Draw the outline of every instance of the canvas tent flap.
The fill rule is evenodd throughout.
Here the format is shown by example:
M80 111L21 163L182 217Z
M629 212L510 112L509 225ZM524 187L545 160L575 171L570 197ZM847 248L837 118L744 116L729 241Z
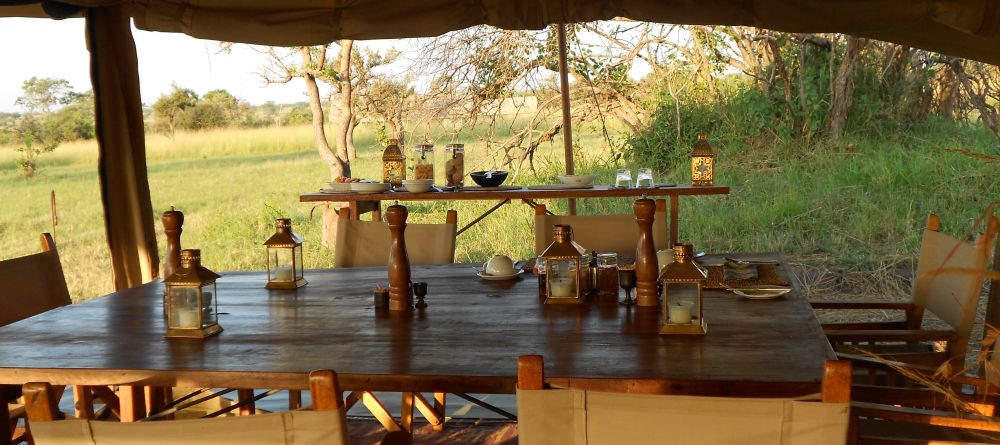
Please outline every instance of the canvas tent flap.
M989 0L705 0L335 0L248 1L230 0L71 0L64 2L84 6L105 6L112 3L129 4L137 27L149 31L179 32L200 38L244 43L286 46L323 44L338 39L374 39L436 36L449 31L485 24L507 29L539 29L549 24L591 21L619 17L652 22L694 24L745 25L790 32L840 32L887 41L1000 65L1000 2ZM0 16L43 16L40 5L0 6ZM5 0L10 3L22 3L26 0Z

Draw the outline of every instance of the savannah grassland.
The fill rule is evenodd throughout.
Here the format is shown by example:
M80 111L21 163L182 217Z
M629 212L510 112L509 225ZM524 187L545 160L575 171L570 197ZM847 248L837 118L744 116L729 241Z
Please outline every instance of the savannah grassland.
M964 237L991 202L1000 198L1000 164L945 151L951 147L996 154L997 139L986 131L931 119L903 133L875 140L849 140L806 150L789 143L750 148L717 144L717 183L732 187L729 196L681 198L681 238L706 251L781 251L808 273L799 278L809 291L905 292L886 278L892 272L909 270L919 245L920 230L927 212L942 214L945 232ZM328 171L315 152L309 126L179 132L172 140L160 134L147 134L149 182L158 232L160 213L174 206L186 214L182 246L202 249L204 265L219 272L264 268L261 243L272 233L275 217L291 217L296 230L306 238L305 259L307 268L331 268L333 251L321 246L321 209L298 201L299 194L317 190L328 179ZM78 301L113 291L98 187L96 142L67 143L39 158L39 173L31 180L22 178L15 167L20 155L11 147L0 147L0 260L38 251L38 233L51 230L49 192L55 190L58 202L57 241L71 295ZM456 258L463 262L481 261L498 252L525 259L531 255L532 209L513 202L459 237ZM598 174L598 183L610 183L613 173L612 151L600 131L584 126L577 128L577 172ZM447 208L457 209L461 226L496 203L492 202L410 202L411 222L442 222ZM551 183L562 168L561 144L542 145L534 173L525 167L513 177L513 184ZM356 177L379 178L381 152L370 130L360 128L356 136L358 158L352 167ZM467 146L466 171L497 168L500 156L479 142L473 129L453 140L436 140L438 145L463 141ZM581 213L630 212L632 203L625 200L596 200L581 203ZM657 172L657 182L686 183L689 179L682 161L668 171ZM627 156L620 164L636 169L644 164ZM564 202L551 202L557 212L564 208ZM165 243L160 231L160 252Z

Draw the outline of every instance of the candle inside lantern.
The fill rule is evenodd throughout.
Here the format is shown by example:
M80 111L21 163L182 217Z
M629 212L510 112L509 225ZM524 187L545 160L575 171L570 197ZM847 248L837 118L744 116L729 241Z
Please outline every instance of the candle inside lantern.
M198 327L198 310L185 310L181 309L183 310L178 311L178 324L183 327L189 327L194 328Z
M293 281L292 266L285 266L279 266L273 269L274 274L273 281Z
M550 281L551 292L553 297L575 297L575 280L572 278L555 278Z
M691 307L685 304L673 304L669 306L669 322L677 324L689 324L692 320Z

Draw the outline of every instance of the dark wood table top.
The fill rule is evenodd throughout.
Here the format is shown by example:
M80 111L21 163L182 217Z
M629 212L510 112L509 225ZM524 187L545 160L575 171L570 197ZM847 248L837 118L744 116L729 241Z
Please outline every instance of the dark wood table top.
M729 194L729 186L701 186L679 185L669 187L620 189L608 186L597 186L587 189L535 190L525 187L515 190L478 190L469 188L458 191L437 191L418 193L388 191L383 193L327 193L317 192L300 195L300 202L314 202L333 201L340 202L396 200L400 201L461 200L543 199L576 198L638 197L645 196L712 195Z
M61 308L0 328L0 384L21 384L27 381L47 381L57 384L132 384L246 387L307 388L305 375L312 369L336 369L345 389L512 393L515 387L517 355L543 354L549 381L595 388L624 379L672 393L792 395L817 392L825 359L834 356L808 303L795 292L774 300L751 301L726 292L707 292L704 313L710 329L705 336L659 336L657 310L622 306L611 300L578 305L543 305L537 296L537 280L530 274L509 282L481 281L468 264L414 267L413 280L429 282L428 308L409 315L374 310L370 288L387 280L385 268L307 270L308 285L296 291L265 290L263 272L226 272L217 284L222 334L204 340L166 339L160 283L153 283Z

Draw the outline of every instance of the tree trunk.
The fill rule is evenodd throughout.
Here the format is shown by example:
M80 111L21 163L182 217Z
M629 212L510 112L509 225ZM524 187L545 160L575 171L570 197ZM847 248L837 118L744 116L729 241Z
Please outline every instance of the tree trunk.
M935 99L937 113L942 116L950 119L954 119L954 108L957 97L958 80L951 66L938 71Z
M852 36L846 36L846 45L842 60L833 83L829 124L829 130L830 138L835 141L842 137L853 102L854 79L855 69L861 50L864 45L864 39Z
M349 136L351 129L351 122L353 118L353 95L351 79L351 58L354 40L340 40L340 54L337 72L339 93L338 102L339 113L336 128L337 134L336 145L338 157L352 161L356 156L352 142L353 138Z
M949 64L960 82L964 88L970 101L980 114L980 118L986 127L996 135L1000 137L1000 120L996 108L988 104L984 93L976 92L964 68L964 60L956 58L951 60Z
M302 56L303 66L308 68L303 76L305 81L312 115L312 124L316 148L321 158L328 164L332 180L339 176L350 176L350 166L345 157L341 157L333 153L326 138L324 125L325 118L318 87L315 76L309 73L309 68L313 65L312 56L308 47L302 47L300 51Z

